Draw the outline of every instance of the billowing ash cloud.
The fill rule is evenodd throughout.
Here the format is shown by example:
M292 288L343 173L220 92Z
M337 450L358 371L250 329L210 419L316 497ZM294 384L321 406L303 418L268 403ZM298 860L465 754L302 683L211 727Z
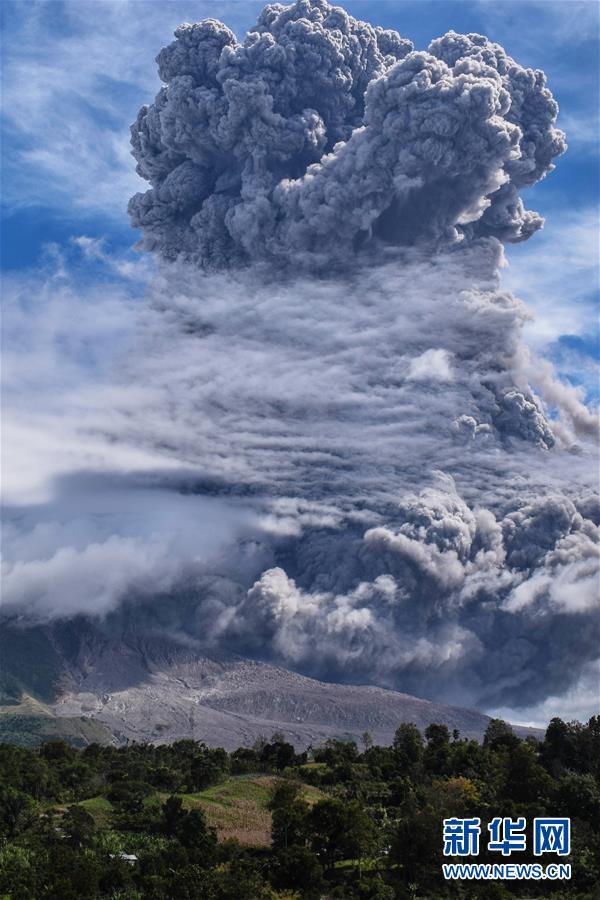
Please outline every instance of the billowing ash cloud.
M542 225L539 216L524 209L518 192L546 175L565 146L543 73L525 69L480 35L447 34L419 53L399 35L357 21L321 0L300 0L291 7L267 6L243 45L218 21L182 26L157 59L164 86L152 106L143 108L132 130L133 152L152 189L131 200L132 220L162 263L148 290L135 341L104 394L96 392L89 430L110 437L111 453L135 450L147 460L146 475L133 473L125 497L142 490L144 512L150 494L182 521L174 540L162 524L110 524L91 528L93 574L109 564L111 538L128 565L115 558L114 590L87 609L104 613L125 598L147 596L139 612L201 640L326 678L385 684L414 693L486 708L534 708L574 687L598 654L598 507L595 453L596 418L573 387L558 382L549 365L534 358L521 340L528 309L500 285L504 241L526 240ZM48 616L86 609L86 597L34 596L45 566L66 584L63 530L46 524L45 545L21 517L9 549L12 606ZM77 542L77 576L83 583L87 543Z
M131 134L139 174L151 183L152 189L131 199L132 223L143 230L142 245L170 259L184 258L207 269L229 268L260 260L331 270L333 263L345 267L357 253L383 253L388 246L447 245L491 235L505 241L522 241L542 226L542 218L524 208L518 191L537 182L553 168L552 160L565 150L563 134L554 127L558 108L546 86L543 72L521 68L501 47L476 34L465 36L452 32L432 42L424 53L394 32L372 27L322 0L302 0L290 6L267 6L242 45L224 25L212 20L177 28L174 42L162 50L157 59L163 87L150 107L142 107Z
M257 654L265 635L277 659L328 677L370 680L491 707L502 703L528 705L564 689L565 672L596 655L599 636L597 624L598 551L596 527L568 499L555 495L535 501L503 516L482 507L470 508L461 498L451 477L439 474L435 485L399 502L392 523L340 536L320 534L320 541L331 545L319 555L336 559L337 568L330 574L315 563L314 536L303 539L310 545L297 552L292 579L281 566L269 568L245 595L233 618L227 609L215 626L236 637L239 646Z

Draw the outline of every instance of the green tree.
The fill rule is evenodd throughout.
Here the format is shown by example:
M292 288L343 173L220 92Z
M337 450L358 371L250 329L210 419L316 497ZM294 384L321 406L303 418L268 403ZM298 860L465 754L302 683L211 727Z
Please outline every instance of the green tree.
M213 893L199 892L196 896L198 900L212 900L213 896L217 900L276 900L270 885L266 881L256 861L249 857L243 855L234 858L227 866L212 873L211 881Z
M4 834L10 838L14 836L27 825L31 818L34 807L34 802L28 794L9 786L0 788L0 825Z
M45 887L43 895L44 900L80 900L84 898L94 900L99 897L99 885L102 872L102 866L100 861L92 852L78 852L64 842L57 842L54 846L46 868L43 873Z
M558 717L554 717L550 722L546 730L545 737L542 747L542 758L546 765L553 775L559 775L567 769L577 768L576 761L576 742L571 726Z
M407 809L392 829L389 852L389 858L392 863L398 865L401 878L405 885L416 884L425 885L435 883L439 875L441 860L441 846L442 825L440 815L430 804L421 809Z
M293 764L295 757L295 751L293 745L286 742L281 742L277 741L266 745L261 752L261 760L267 767L276 769L278 771L282 771Z
M79 849L90 844L96 832L96 827L94 819L86 810L79 806L70 806L61 821L61 827L66 839L71 846Z
M217 843L216 833L214 829L208 826L206 820L204 812L200 809L192 809L185 814L179 824L176 835L183 847L195 851L195 855L200 857L204 865L208 866L213 861Z
M515 735L511 726L502 719L492 718L487 727L484 735L483 746L491 750L497 750L503 748L513 749L519 742L519 738Z
M376 844L376 832L374 824L363 805L358 801L353 801L346 805L342 849L345 856L352 859L357 859L359 864L359 872L362 872L363 860L373 854Z
M273 861L272 878L273 884L278 888L289 888L301 891L303 898L322 897L323 869L317 855L307 847L301 846L290 846L290 847L278 850Z
M474 782L462 776L455 776L434 781L428 792L428 799L432 806L439 813L440 821L444 818L473 816L481 812L482 805L480 791Z
M272 812L272 845L275 850L286 849L291 846L304 844L306 837L306 822L308 810L308 804L300 798L301 784L286 779L278 784L269 803L269 808Z
M594 776L590 774L571 773L562 777L556 785L553 796L553 806L557 814L574 818L582 818L591 824L600 822L600 788Z
M194 790L200 791L219 783L223 777L223 770L215 760L205 755L198 755L192 759L190 767L190 787Z
M393 742L393 749L398 766L402 772L414 772L421 762L423 755L423 739L419 730L413 723L402 723L395 731Z
M140 813L143 809L145 800L153 793L152 786L146 782L133 780L121 780L112 784L109 790L108 795L109 799L120 806L122 810L128 813Z
M43 858L44 851L42 848L38 854L32 849L9 843L0 848L0 896L14 900L28 900L39 895L37 888L37 873Z
M313 850L328 867L332 868L336 860L343 856L344 842L343 831L346 818L344 805L340 800L329 798L318 802L313 806L309 813L310 839Z
M450 738L447 726L440 724L432 723L425 729L425 736L427 743L424 754L424 764L426 771L434 775L443 775L448 773L451 752L450 747Z
M508 760L506 767L504 782L501 788L501 797L511 799L519 803L536 803L539 810L543 812L546 806L552 790L552 780L539 761L537 752L532 746L520 740L515 747L509 751Z
M341 858L358 859L359 863L374 849L375 831L373 824L361 803L357 801L346 803L334 798L329 798L315 804L310 811L308 818L312 848L330 869L336 860Z
M180 797L171 796L166 800L161 809L161 829L165 835L175 838L183 847L190 851L194 851L194 860L201 859L204 865L209 865L214 858L217 841L215 830L207 825L205 814L201 809L186 810Z
M174 836L177 832L182 820L185 816L185 812L183 808L183 800L179 797L171 796L162 804L162 829L164 833L170 836Z

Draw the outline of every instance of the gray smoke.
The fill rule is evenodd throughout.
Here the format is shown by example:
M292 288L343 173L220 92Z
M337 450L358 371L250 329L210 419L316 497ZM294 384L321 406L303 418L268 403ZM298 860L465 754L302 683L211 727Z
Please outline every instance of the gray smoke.
M244 597L233 616L227 608L211 627L234 635L239 646L259 654L265 637L276 660L331 678L372 681L492 708L502 705L531 705L563 689L597 653L599 634L597 610L598 564L597 529L572 503L558 494L535 501L504 516L465 504L448 475L437 475L437 484L399 503L393 525L370 528L353 536L319 536L333 545L321 557L337 560L333 576L315 564L314 546L295 560L293 579L280 566L267 569Z
M541 71L526 70L483 36L450 33L432 42L426 52L417 52L401 35L357 21L325 0L299 0L291 6L267 6L242 45L222 23L211 20L178 28L173 42L156 58L164 86L151 106L142 108L131 132L138 173L153 185L150 190L131 199L131 222L143 232L142 245L168 259L183 258L212 271L261 260L330 271L333 265L344 267L357 255L382 255L388 247L423 245L436 247L493 236L503 241L524 241L543 224L539 214L525 210L518 191L539 181L553 168L552 159L565 150L564 135L554 127L558 110Z
M142 246L157 253L160 271L150 285L135 344L122 362L93 427L116 448L134 449L152 461L153 472L141 478L141 513L146 519L147 482L182 524L175 538L160 525L94 525L93 553L77 545L77 580L98 587L115 545L128 563L115 558L114 590L102 593L89 612L107 613L133 592L177 632L326 678L384 684L422 695L487 708L533 706L573 688L598 655L598 511L594 413L522 344L526 307L500 285L504 241L526 240L543 224L538 215L525 210L518 192L544 178L565 146L543 73L523 68L483 36L447 34L419 53L400 35L359 22L323 0L300 0L291 6L267 6L242 45L221 22L183 25L157 59L164 87L131 129L134 156L151 189L131 200L132 222L142 229ZM12 604L46 616L70 614L84 596L66 601L48 586L57 571L64 588L69 567L61 529L46 525L44 549L23 519L12 542ZM220 523L213 542L203 515ZM93 578L85 580L86 557L93 557Z

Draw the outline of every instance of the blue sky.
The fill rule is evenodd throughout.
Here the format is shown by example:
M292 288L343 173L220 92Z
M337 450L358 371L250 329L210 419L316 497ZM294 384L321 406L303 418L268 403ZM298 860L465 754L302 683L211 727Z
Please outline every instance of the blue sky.
M153 58L178 24L210 16L222 19L240 35L254 22L262 2L148 2L144 0L69 0L7 0L2 4L3 54L3 145L2 268L12 278L45 269L57 253L75 279L107 278L139 292L139 282L118 270L133 257L131 247L136 237L130 228L125 208L130 194L145 185L136 177L128 143L129 126L142 103L151 101L159 85ZM592 0L483 2L347 0L346 7L353 15L400 31L420 48L449 29L482 32L501 43L521 64L543 68L561 108L560 123L567 133L569 149L549 178L528 192L526 203L546 216L546 229L527 244L510 248L506 283L526 301L536 318L528 327L530 342L555 361L564 376L585 386L589 399L598 398L596 307L598 280L598 237L599 161L598 157L599 5ZM84 245L73 240L82 236L103 242Z

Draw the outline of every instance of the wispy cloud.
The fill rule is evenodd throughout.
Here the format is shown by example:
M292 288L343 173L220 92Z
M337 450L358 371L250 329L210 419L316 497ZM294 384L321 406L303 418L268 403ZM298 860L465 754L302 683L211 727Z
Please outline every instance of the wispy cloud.
M478 5L480 14L488 26L493 40L500 40L522 55L530 52L538 56L554 49L581 45L597 39L600 16L600 11L597 4L588 0L520 0L490 3L489 0L479 0ZM523 27L528 20L535 24L534 28ZM530 66L534 63L527 61Z
M503 282L520 297L525 300L533 317L526 327L527 340L538 350L542 350L565 334L583 334L596 331L596 309L599 278L599 216L594 206L572 213L557 209L547 222L544 229L531 243L519 245L508 250L509 267L503 272Z
M567 134L570 154L584 154L598 157L599 151L600 119L598 109L564 113L560 114L558 124Z
M137 175L129 150L129 127L139 107L160 88L153 59L162 46L171 40L173 29L184 20L193 21L209 16L228 15L241 30L251 23L256 6L252 3L171 2L166 4L129 0L96 0L92 3L4 3L5 31L3 71L4 173L4 201L11 209L33 205L66 207L71 215L92 211L124 220L128 197L145 183Z
M54 476L91 466L103 469L108 455L112 456L109 465L118 470L122 465L92 425L84 434L80 428L94 416L96 383L105 377L132 338L141 291L138 282L146 263L136 269L130 253L105 260L89 259L91 249L85 238L78 238L65 246L48 244L35 272L14 273L3 278L2 393L2 446L3 499L10 503L38 502L49 494ZM124 468L135 463L136 452L125 451L122 461ZM103 255L102 244L97 242L91 245ZM128 279L118 270L130 266Z

